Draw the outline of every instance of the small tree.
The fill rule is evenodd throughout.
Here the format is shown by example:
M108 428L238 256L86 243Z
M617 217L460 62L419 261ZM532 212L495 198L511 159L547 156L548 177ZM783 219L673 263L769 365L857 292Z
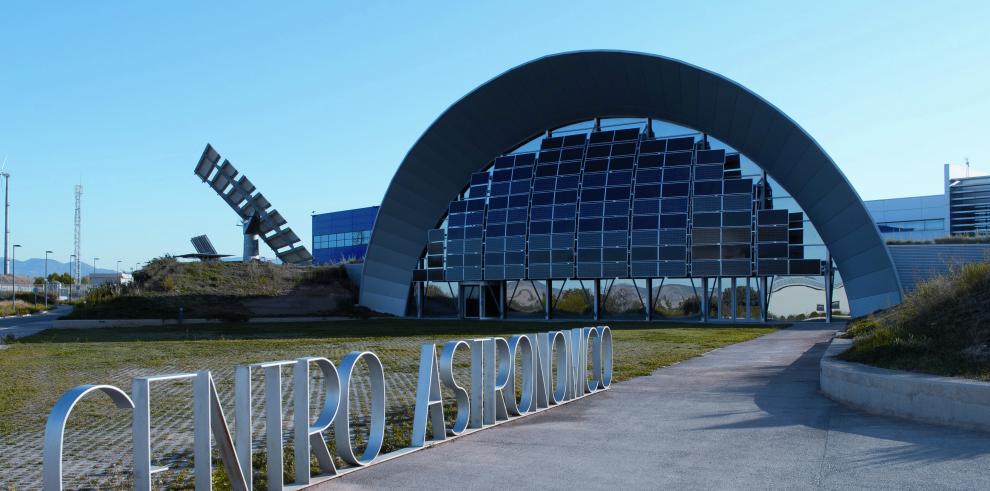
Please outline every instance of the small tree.
M42 285L45 283L45 279L42 277L35 277L33 281L33 284L36 285Z

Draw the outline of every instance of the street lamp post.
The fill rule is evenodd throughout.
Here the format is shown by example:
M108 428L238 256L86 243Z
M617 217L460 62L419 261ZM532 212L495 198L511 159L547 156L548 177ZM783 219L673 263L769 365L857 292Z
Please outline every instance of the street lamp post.
M121 260L117 260L116 263L116 273L118 276L119 278L120 270L120 265L122 261Z
M15 282L15 269L16 253L16 249L22 246L18 244L13 244L11 251L11 286L12 284L11 293L12 291L11 300L11 305L12 315L16 315L16 307L15 303L16 299Z
M70 281L69 286L69 301L72 302L72 287L76 286L76 278L72 274L72 266L76 261L76 254L69 254L69 277Z
M47 289L49 281L48 274L48 255L54 252L50 250L45 250L45 262L44 283L44 287L45 307L46 311L48 308L48 293Z
M101 258L95 257L94 258L94 262L92 268L91 280L90 284L92 288L93 284L93 283L95 279L95 275L97 270L97 261Z
M72 273L73 269L72 266L77 258L73 253L70 257L69 270L70 283L68 287L68 301L71 302L72 300L72 291L76 278L73 277Z

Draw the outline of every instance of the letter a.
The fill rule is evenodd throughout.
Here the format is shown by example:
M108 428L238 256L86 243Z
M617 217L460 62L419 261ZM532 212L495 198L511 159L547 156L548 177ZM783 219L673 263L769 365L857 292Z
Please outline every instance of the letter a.
M411 444L414 447L421 447L425 445L428 416L432 424L433 434L433 440L445 440L446 434L439 375L436 359L435 345L431 343L422 344L421 352L419 378L418 383Z

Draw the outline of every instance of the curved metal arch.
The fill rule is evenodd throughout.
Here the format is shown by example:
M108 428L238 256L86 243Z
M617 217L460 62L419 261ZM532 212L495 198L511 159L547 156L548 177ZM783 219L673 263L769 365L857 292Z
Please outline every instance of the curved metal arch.
M426 232L445 211L448 203L476 171L502 153L548 128L604 115L631 114L659 119L705 132L747 156L774 178L800 205L819 232L841 272L853 315L862 315L901 302L901 289L891 258L876 227L859 196L836 165L815 140L784 113L754 93L718 74L663 56L622 51L583 51L551 55L520 65L483 84L448 108L423 134L404 158L389 186L378 213L364 265L360 303L373 310L399 315L406 313L413 270L426 240Z

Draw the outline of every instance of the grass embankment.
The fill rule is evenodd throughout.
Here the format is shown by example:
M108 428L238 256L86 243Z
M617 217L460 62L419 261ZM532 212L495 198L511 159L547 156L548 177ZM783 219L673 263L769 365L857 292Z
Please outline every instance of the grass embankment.
M973 263L955 269L949 275L938 277L921 284L905 298L901 305L852 322L846 332L855 339L854 346L839 358L887 368L922 372L940 375L990 380L990 263Z
M180 262L170 256L153 260L134 274L134 284L123 287L104 286L92 290L66 319L177 319L181 307L184 318L205 318L241 321L256 315L267 315L263 308L258 305L259 300L284 298L319 297L317 301L300 303L291 315L353 315L357 289L349 280L342 266L299 266L258 262L247 263L214 261L206 262Z

